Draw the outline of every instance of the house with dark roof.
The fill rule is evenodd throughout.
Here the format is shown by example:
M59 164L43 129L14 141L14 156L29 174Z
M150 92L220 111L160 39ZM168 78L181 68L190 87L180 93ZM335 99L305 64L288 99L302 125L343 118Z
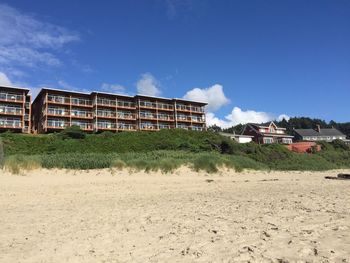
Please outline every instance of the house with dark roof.
M345 135L338 130L334 128L322 128L318 125L316 129L294 129L295 136L298 141L322 141L331 142L337 139L344 140L342 141L347 141L346 139L346 135Z
M291 144L293 141L293 136L286 134L286 130L285 128L277 127L277 125L273 122L266 124L258 124L250 123L246 124L242 133L244 135L254 136L253 137L253 141L254 141L259 144L270 144L274 143L287 144Z

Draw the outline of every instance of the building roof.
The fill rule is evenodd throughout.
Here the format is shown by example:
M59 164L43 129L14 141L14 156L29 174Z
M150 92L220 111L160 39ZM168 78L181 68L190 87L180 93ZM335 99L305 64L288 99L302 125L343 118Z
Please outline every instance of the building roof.
M273 122L269 122L271 123L264 123L260 124L254 123L248 123L248 125L257 126L255 127L262 128L268 128L273 124L276 128L277 129L282 130L286 130L286 128L279 127Z
M320 132L316 131L318 130L310 129L295 129L294 131L298 134L303 137L315 137L334 136L346 136L335 128L327 128L325 129L320 129Z
M0 86L0 88L6 89L9 90L13 89L14 90L22 90L26 92L27 93L31 90L27 88L26 88L11 86Z

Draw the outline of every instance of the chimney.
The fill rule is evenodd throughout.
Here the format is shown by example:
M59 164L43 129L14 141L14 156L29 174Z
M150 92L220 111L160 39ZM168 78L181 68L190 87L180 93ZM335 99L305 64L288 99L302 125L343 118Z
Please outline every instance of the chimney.
M321 131L320 125L317 125L316 131L320 133Z

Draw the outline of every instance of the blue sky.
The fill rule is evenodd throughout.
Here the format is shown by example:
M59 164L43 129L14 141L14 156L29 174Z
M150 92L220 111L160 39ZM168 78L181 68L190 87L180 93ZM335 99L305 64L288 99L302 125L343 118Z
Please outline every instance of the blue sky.
M249 121L265 121L276 118L283 114L290 116L307 116L339 121L350 121L350 98L350 1L344 0L265 0L233 1L183 0L75 1L37 0L27 1L0 1L0 83L31 87L34 94L41 87L48 87L89 91L94 90L133 94L137 93L204 100L209 101L208 122L226 126Z

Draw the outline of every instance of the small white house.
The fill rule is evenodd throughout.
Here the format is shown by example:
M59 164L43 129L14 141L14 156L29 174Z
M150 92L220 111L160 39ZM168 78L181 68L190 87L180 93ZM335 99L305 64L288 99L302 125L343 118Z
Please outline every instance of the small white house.
M239 143L248 143L252 142L254 136L246 135L237 134L233 133L226 133L220 132L219 134L223 136L228 137L233 140Z

